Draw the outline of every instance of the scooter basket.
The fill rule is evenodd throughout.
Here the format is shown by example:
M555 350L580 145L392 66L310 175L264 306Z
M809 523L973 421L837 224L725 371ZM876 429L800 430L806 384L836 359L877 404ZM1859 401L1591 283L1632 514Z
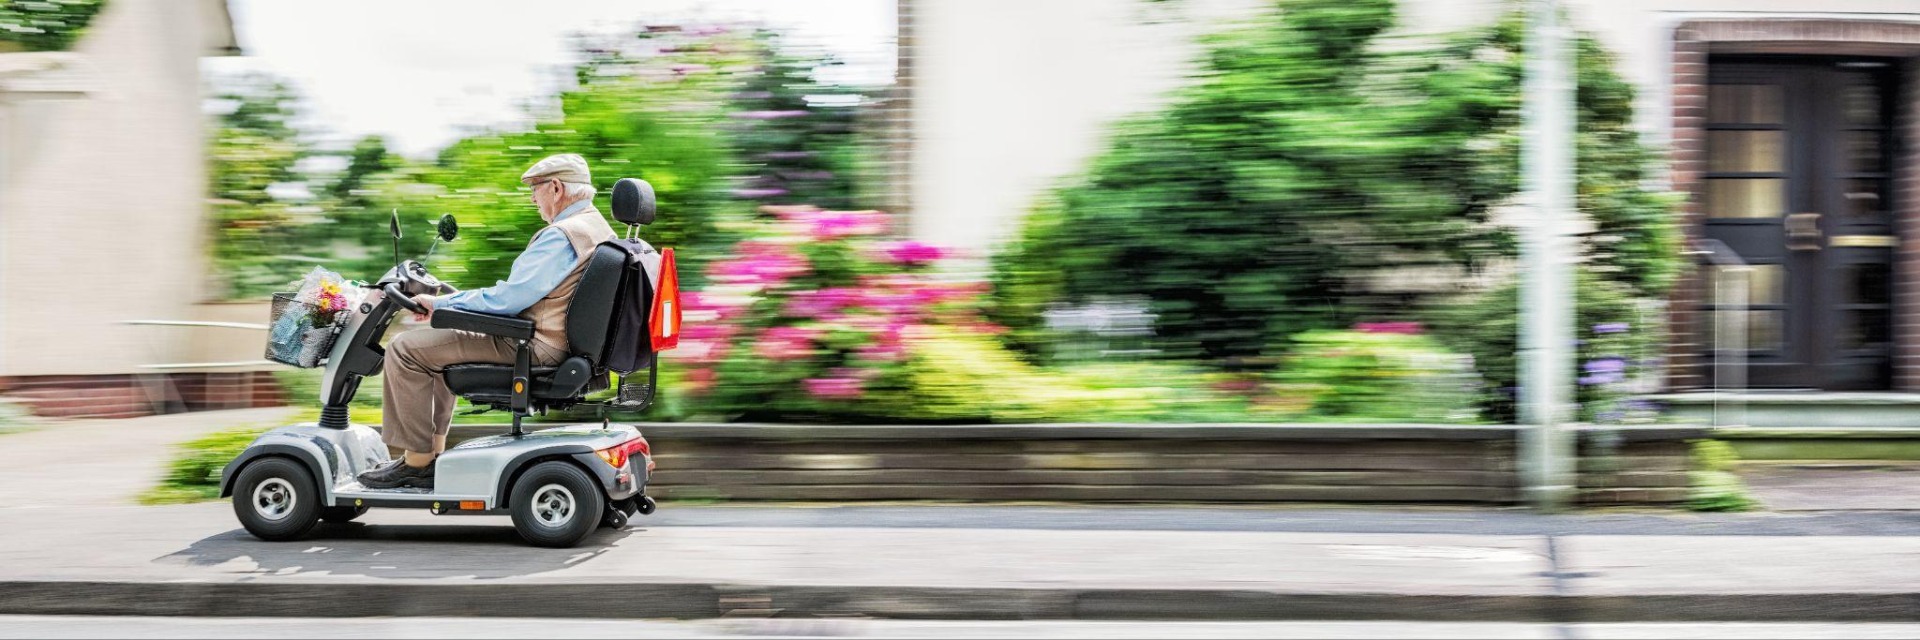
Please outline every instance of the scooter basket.
M337 322L324 326L315 326L315 318L319 310L316 306L296 300L296 293L277 293L273 296L270 312L270 330L265 355L268 360L301 368L314 368L320 366L330 352L340 333L341 325Z

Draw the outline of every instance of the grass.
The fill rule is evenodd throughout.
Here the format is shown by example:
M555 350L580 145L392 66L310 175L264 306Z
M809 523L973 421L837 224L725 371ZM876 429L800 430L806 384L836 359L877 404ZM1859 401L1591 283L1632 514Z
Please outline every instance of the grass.
M224 467L261 433L272 427L256 425L250 425L212 433L176 446L175 457L169 463L167 473L159 484L137 497L140 503L149 505L190 503L218 499L220 474Z
M1736 512L1753 510L1759 507L1758 502L1751 497L1743 481L1732 472L1739 458L1728 443L1715 440L1702 440L1692 443L1692 459L1695 469L1689 472L1690 491L1686 506L1689 510L1709 512Z

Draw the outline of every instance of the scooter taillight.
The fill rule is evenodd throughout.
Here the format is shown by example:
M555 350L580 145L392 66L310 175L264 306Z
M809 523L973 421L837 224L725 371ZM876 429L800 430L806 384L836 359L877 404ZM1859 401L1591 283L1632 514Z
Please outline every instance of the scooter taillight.
M650 446L644 437L638 437L633 440L601 450L597 450L596 454L604 461L616 468L624 468L631 456L637 454L646 458L649 472L654 468L650 456Z

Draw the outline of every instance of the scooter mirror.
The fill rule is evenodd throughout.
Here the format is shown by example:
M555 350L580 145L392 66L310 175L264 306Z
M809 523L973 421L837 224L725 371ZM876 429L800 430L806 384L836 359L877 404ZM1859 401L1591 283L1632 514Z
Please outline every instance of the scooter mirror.
M392 211L390 218L390 234L396 240L402 237L402 233L398 217L397 208Z
M444 214L438 219L436 227L439 240L444 241L452 241L456 239L458 234L458 225L455 218L450 214Z

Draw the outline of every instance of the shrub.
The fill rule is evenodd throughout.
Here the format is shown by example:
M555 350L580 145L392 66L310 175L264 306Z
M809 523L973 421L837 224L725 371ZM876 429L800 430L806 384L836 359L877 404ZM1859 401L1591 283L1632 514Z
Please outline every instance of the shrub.
M1655 411L1645 403L1632 398L1635 380L1656 371L1658 352L1664 338L1662 318L1627 287L1584 270L1576 274L1576 302L1575 335L1578 340L1574 376L1580 420L1608 424L1650 420ZM1470 355L1489 386L1482 405L1487 418L1501 423L1517 420L1520 284L1512 282L1491 291L1440 306L1427 315L1434 334L1445 345Z
M1743 481L1732 472L1738 461L1738 455L1726 442L1714 440L1700 440L1692 443L1691 454L1692 469L1689 473L1690 487L1687 508L1696 511L1748 511L1759 507L1758 501L1751 498Z
M1170 358L1202 357L1213 364L1262 366L1294 347L1287 338L1311 330L1340 328L1362 318L1398 319L1436 294L1430 289L1382 286L1392 275L1416 272L1459 278L1516 255L1518 245L1490 213L1518 191L1524 20L1520 11L1431 45L1385 51L1374 39L1394 27L1392 0L1285 0L1243 28L1210 37L1195 82L1174 94L1166 110L1122 122L1085 170L1038 203L1018 236L995 258L993 319L1013 329L1009 341L1028 353L1043 353L1040 315L1053 302L1078 303L1101 297L1145 297L1156 320L1158 349ZM1681 263L1671 197L1645 188L1658 159L1633 130L1631 85L1614 73L1612 59L1594 40L1579 39L1577 65L1577 208L1594 224L1581 253L1602 278L1655 298L1669 287Z
M1395 332L1315 331L1294 338L1300 346L1273 377L1279 395L1293 400L1280 402L1281 412L1301 412L1310 417L1330 419L1452 423L1476 421L1478 414L1479 381L1471 366L1471 359L1447 351L1429 336Z
M216 432L176 446L176 456L169 464L167 473L159 485L141 497L142 503L153 504L200 501L217 498L221 471L250 443L269 427L249 426Z

